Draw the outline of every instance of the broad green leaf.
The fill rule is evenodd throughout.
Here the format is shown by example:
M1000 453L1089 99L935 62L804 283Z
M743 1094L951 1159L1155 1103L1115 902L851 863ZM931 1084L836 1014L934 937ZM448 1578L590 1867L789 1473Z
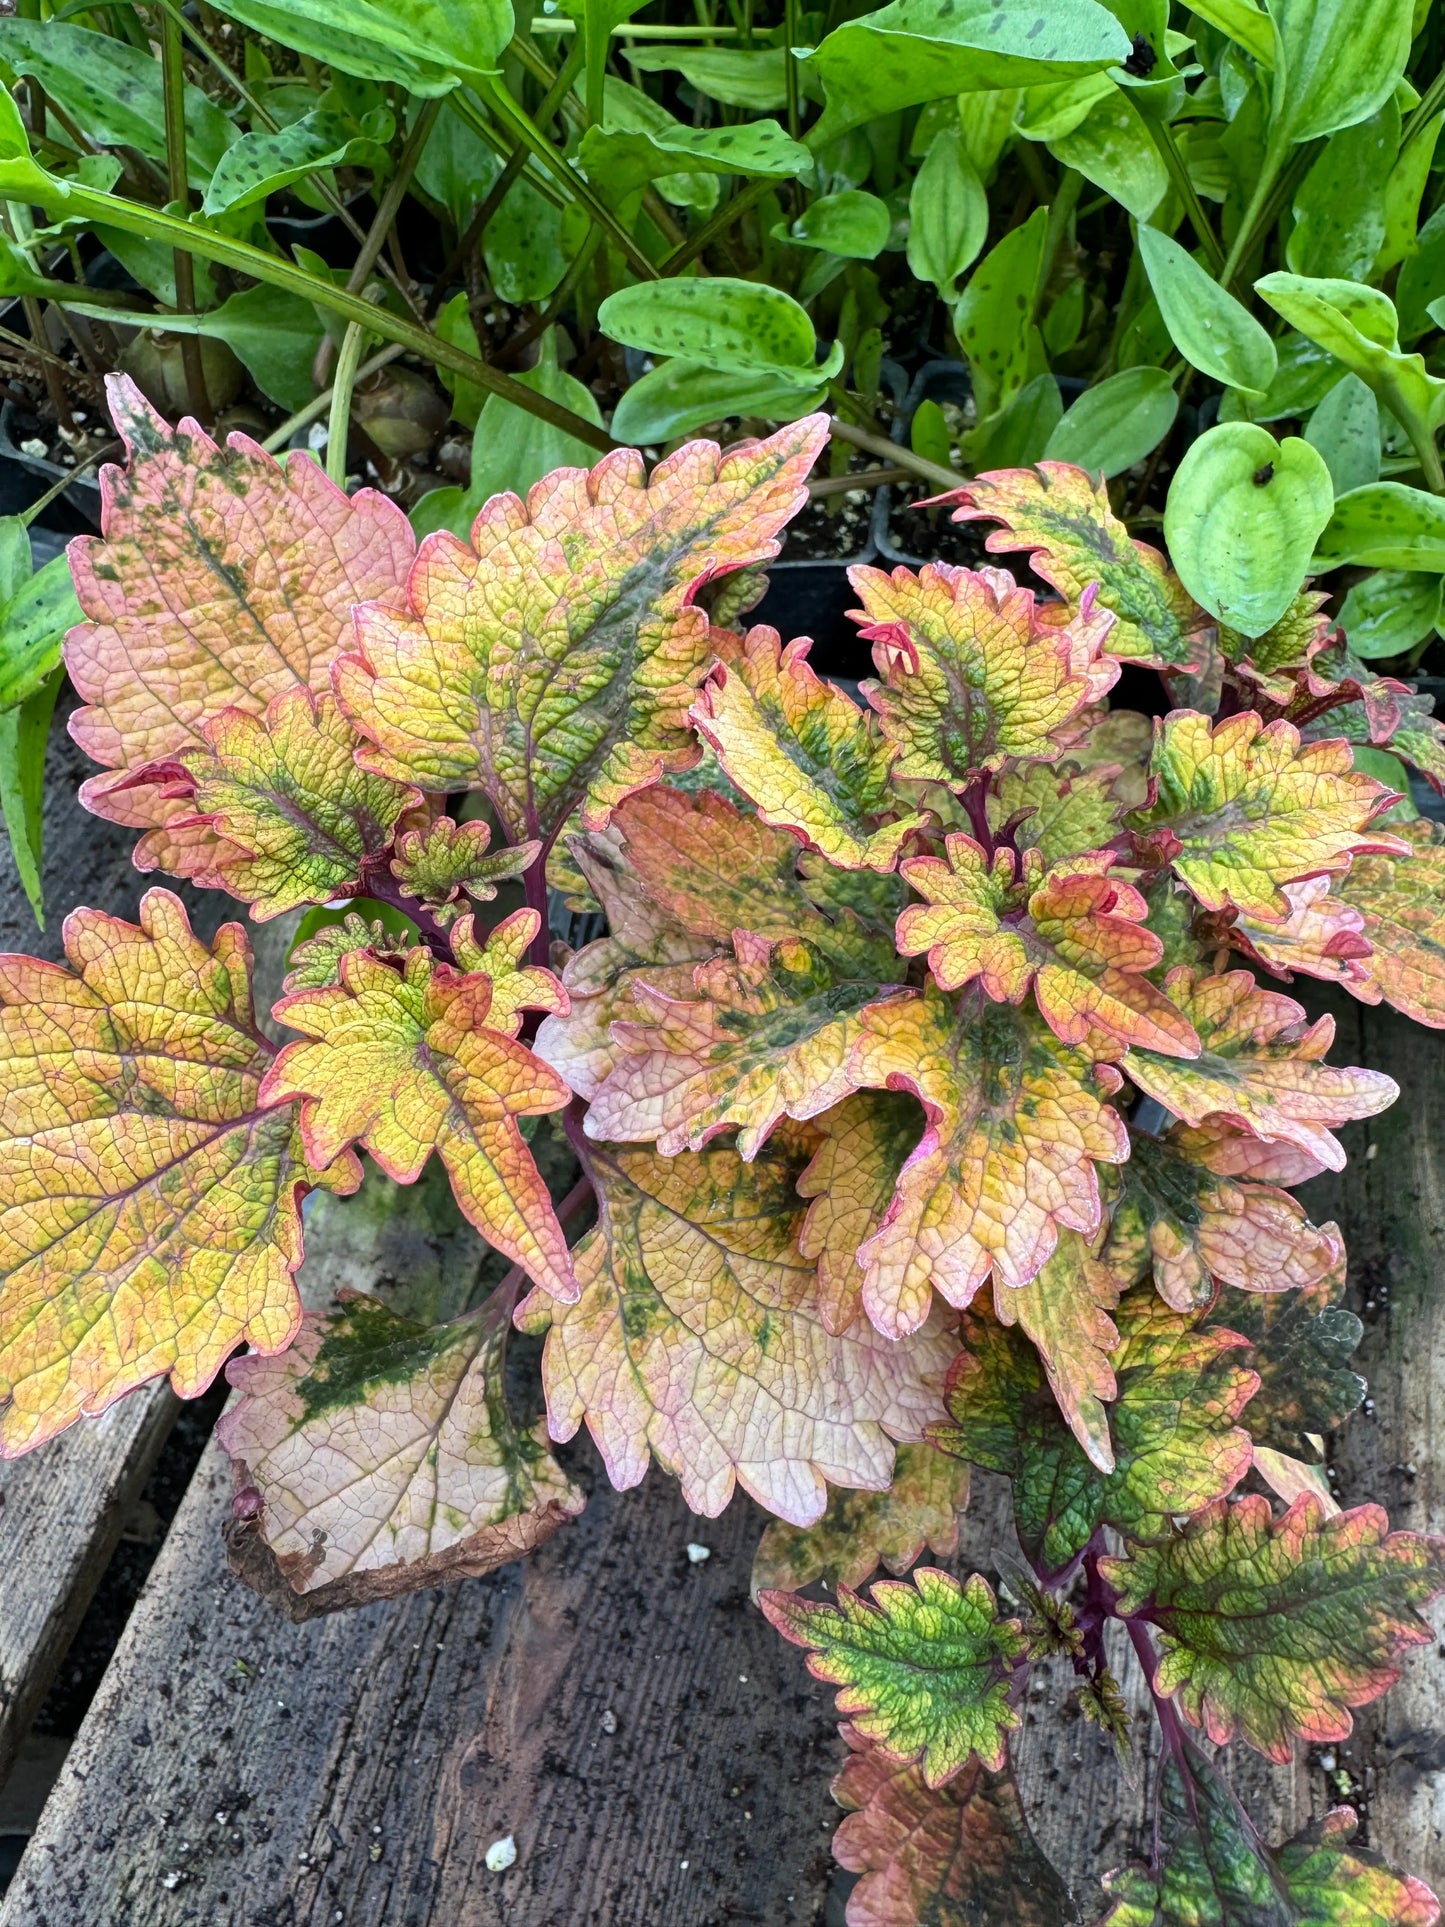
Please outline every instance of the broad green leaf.
M625 1142L655 1142L664 1156L701 1148L719 1133L738 1126L737 1149L750 1160L785 1116L804 1121L832 1107L860 1084L851 1064L867 1008L896 990L904 968L878 938L855 946L853 955L840 955L801 941L775 942L738 929L733 938L735 956L696 966L694 995L676 999L642 984L634 989L642 1021L613 1030L621 1055L587 1112L588 1136Z
M412 512L412 524L419 535L444 527L466 540L476 519L492 496L506 492L525 498L532 487L559 468L591 467L596 451L498 395L487 395L482 401L474 428L469 487L430 491ZM557 366L549 338L540 363L516 377L523 385L559 403L588 420L601 425L600 409L590 389Z
M889 240L893 218L887 204L874 195L857 189L847 189L811 202L785 232L792 243L843 257L870 260L878 255Z
M805 310L788 295L767 285L722 277L703 279L673 279L635 285L607 297L598 312L599 327L612 339L649 353L682 357L716 370L795 381L800 388L830 379L842 365L843 349L837 342L826 361L818 363L813 325Z
M1265 300L1299 331L1314 340L1365 381L1416 438L1431 432L1445 410L1445 380L1428 372L1422 355L1400 351L1396 310L1386 294L1346 280L1310 279L1300 276L1274 272L1254 284Z
M1191 9L1202 19L1215 26L1252 56L1266 72L1273 68L1275 56L1275 43L1269 14L1253 0L1203 0Z
M1440 575L1379 569L1350 588L1338 618L1351 651L1366 662L1396 657L1411 649L1434 630L1442 617L1442 581Z
M178 898L156 889L142 899L139 927L89 909L71 912L64 927L69 968L11 955L0 969L0 1081L9 1095L0 1159L6 1228L0 1308L0 1453L25 1451L167 1371L181 1396L199 1395L240 1342L271 1353L289 1344L301 1321L292 1274L301 1258L300 1192L317 1182L354 1190L361 1174L345 1156L321 1179L303 1157L293 1108L270 1108L259 1093L274 1053L258 1032L250 998L250 952L240 926L225 924L210 947L194 936Z
M26 696L0 710L0 811L16 869L39 928L44 929L43 869L43 811L46 750L55 701L64 678L58 664L59 636L53 644L57 664Z
M1367 1389L1365 1381L1349 1364L1365 1330L1359 1318L1339 1302L1344 1290L1344 1269L1343 1264L1305 1290L1282 1293L1222 1294L1208 1322L1243 1336L1251 1346L1243 1360L1261 1379L1240 1421L1258 1444L1283 1452L1317 1457L1319 1449L1307 1441L1340 1428L1361 1403Z
M510 494L492 497L471 531L475 550L434 537L412 580L410 612L374 603L358 618L361 655L349 657L336 685L345 709L373 744L372 765L441 793L467 787L486 790L512 843L554 834L580 802L588 827L600 828L623 796L697 760L686 708L711 658L707 614L691 600L701 582L772 559L780 531L803 503L803 482L823 440L826 425L815 416L764 441L736 444L724 454L711 443L692 443L658 465L647 480L635 451L616 451L585 475L565 470L532 490L526 505Z
M99 145L129 145L153 161L165 161L165 120L160 61L119 38L61 21L12 18L0 20L0 64L38 79L48 95ZM204 189L232 143L238 139L238 131L202 90L186 85L187 174L192 188Z
M1191 445L1173 476L1166 504L1165 533L1174 566L1192 597L1230 627L1255 638L1269 629L1293 602L1320 535L1330 521L1335 499L1329 472L1319 452L1297 436L1278 442L1263 427L1233 422L1213 427Z
M1365 986L1350 983L1345 986L1364 1001L1375 1002L1380 995L1411 1018L1436 1028L1445 1027L1445 849L1427 819L1400 827L1412 853L1403 858L1369 857L1358 859L1338 888L1344 901L1363 915L1364 932L1374 951L1367 963L1371 981Z
M1342 1247L1333 1227L1313 1227L1299 1202L1275 1185L1247 1181L1230 1172L1257 1168L1249 1153L1259 1150L1256 1142L1222 1129L1191 1133L1177 1127L1160 1139L1135 1130L1129 1162L1120 1169L1108 1240L1100 1254L1123 1290L1150 1274L1161 1298L1178 1312L1191 1312L1209 1304L1218 1281L1250 1295L1311 1287L1342 1259ZM1261 1167L1304 1165L1303 1157L1288 1151L1257 1159Z
M980 771L999 771L1010 761L1052 761L1059 752L1066 724L1114 681L1112 665L1098 656L1111 628L1094 610L1081 611L1066 628L1048 625L1031 591L1019 587L1003 572L980 573L929 563L916 575L901 566L890 574L861 564L849 569L849 580L864 606L855 615L884 681L868 690L886 739L900 749L895 775L965 787Z
M892 870L905 841L929 819L918 813L900 814L901 800L890 790L889 775L897 751L881 737L876 718L834 685L821 681L806 660L810 644L804 639L784 647L776 631L759 626L738 643L719 638L719 662L692 705L691 718L733 782L755 805L763 822L787 829L840 868Z
M786 55L781 48L692 47L669 45L628 45L624 56L638 72L675 72L700 93L725 104L765 114L786 106L787 96L785 72Z
M1263 396L1274 378L1277 366L1274 344L1258 321L1176 242L1155 228L1141 226L1137 234L1140 257L1174 345L1189 363L1213 379L1254 396Z
M1445 1587L1440 1543L1409 1532L1390 1532L1383 1509L1367 1505L1326 1518L1318 1499L1302 1498L1277 1522L1265 1497L1213 1503L1172 1536L1152 1546L1131 1545L1127 1557L1101 1560L1101 1570L1121 1594L1118 1610L1129 1615L1145 1607L1161 1643L1153 1683L1156 1693L1175 1697L1183 1716L1220 1744L1239 1736L1277 1763L1289 1762L1295 1740L1316 1743L1345 1739L1352 1731L1351 1709L1372 1702L1397 1681L1404 1652L1435 1637L1419 1610Z
M828 1334L817 1315L814 1265L797 1249L803 1207L793 1187L800 1161L780 1135L748 1164L731 1147L665 1158L650 1148L596 1147L587 1158L598 1189L599 1221L575 1252L582 1293L575 1305L562 1307L534 1292L516 1315L524 1329L548 1330L542 1368L552 1437L570 1439L585 1418L614 1485L623 1490L641 1482L653 1457L680 1480L685 1504L709 1518L723 1512L738 1484L772 1512L797 1527L813 1526L826 1512L828 1483L871 1491L886 1490L894 1469L893 1439L916 1440L941 1409L941 1381L954 1345L943 1329L931 1329L901 1344L881 1338L864 1319L841 1337Z
M855 1590L883 1564L895 1576L905 1573L928 1547L940 1558L951 1559L958 1547L958 1520L968 1501L968 1466L928 1443L901 1445L897 1451L893 1481L886 1492L835 1491L822 1518L812 1527L798 1528L776 1520L768 1525L758 1546L752 1569L752 1593L774 1589L797 1592L821 1577L835 1591L839 1585Z
M967 433L963 442L969 466L992 465L1011 467L1040 459L1048 442L1063 416L1062 397L1058 382L1051 373L1044 373L1026 382L1004 408Z
M637 446L660 445L697 429L729 419L754 417L785 424L816 410L827 394L822 387L798 386L795 378L708 368L699 362L677 357L654 366L627 389L612 416L611 431L618 441Z
M964 1583L939 1569L919 1567L910 1583L878 1580L871 1588L872 1603L841 1587L836 1606L802 1599L792 1592L763 1592L758 1602L778 1633L809 1651L809 1672L840 1689L837 1706L857 1731L899 1762L919 1762L927 1786L942 1786L974 1756L997 1772L1005 1765L1007 1732L1022 1723L1009 1695L1011 1675L1026 1653L1027 1643L1017 1620L1001 1618L992 1589L979 1574Z
M61 646L69 628L84 620L72 587L68 559L60 554L31 575L29 540L18 518L0 518L0 527L9 537L20 537L17 569L6 569L7 581L0 585L0 708L8 709L25 701L47 684L60 661Z
M1313 411L1305 431L1305 439L1320 453L1328 468L1336 498L1378 480L1380 466L1380 432L1379 407L1373 390L1355 374L1344 374Z
M1332 135L1296 192L1293 205L1295 223L1285 249L1288 269L1298 276L1363 280L1367 278L1386 236L1385 192L1399 147L1400 110L1390 99L1374 116Z
M490 1025L495 986L486 970L458 973L418 946L397 967L364 951L343 958L338 984L292 991L276 1005L277 1018L302 1038L286 1046L268 1073L266 1101L301 1100L300 1132L309 1156L322 1168L355 1144L368 1150L388 1175L406 1183L415 1181L433 1150L441 1157L461 1211L491 1244L557 1298L575 1299L577 1287L564 1237L517 1120L562 1109L571 1095L558 1075L504 1029Z
M1195 1329L1193 1319L1168 1310L1151 1292L1127 1295L1117 1313L1119 1341L1110 1361L1117 1384L1108 1412L1114 1462L1106 1471L1092 1464L1062 1415L1034 1346L1021 1334L975 1312L964 1315L963 1351L950 1370L946 1396L951 1422L930 1427L930 1437L945 1450L1012 1479L1015 1518L1024 1551L1035 1566L1056 1573L1068 1566L1103 1524L1136 1540L1168 1536L1175 1515L1192 1513L1232 1490L1251 1468L1253 1441L1237 1421L1258 1381L1241 1354L1244 1341L1228 1331Z
M1053 1927L1069 1918L1073 1907L1063 1882L1032 1837L1015 1783L1010 1772L994 1774L976 1760L938 1789L930 1788L918 1765L898 1765L846 1724L841 1730L852 1751L832 1786L833 1798L848 1811L833 1836L833 1855L844 1869L861 1875L851 1900L858 1921L878 1927L906 1927L917 1921L965 1922L982 1927Z
M991 553L1026 549L1030 566L1068 602L1077 602L1094 586L1099 604L1116 618L1106 642L1110 654L1139 664L1182 669L1198 667L1212 645L1209 621L1157 550L1135 539L1113 513L1102 481L1071 465L1050 460L1036 467L982 474L958 493L955 521L994 520L1003 525L989 534L986 545Z
M1108 875L1109 852L1093 853L1047 872L1039 852L997 848L990 858L973 838L956 831L945 838L946 857L905 857L900 872L922 901L909 903L898 918L897 941L901 955L926 955L934 981L948 992L976 979L992 1001L1019 1003L1030 987L1045 1022L1063 1042L1079 1046L1104 1031L1121 1041L1188 1056L1198 1053L1198 1038L1146 975L1162 962L1162 944L1145 926L1148 902L1133 886Z
M514 182L487 227L481 246L489 275L497 298L514 305L545 301L560 283L568 265L566 216L553 200L545 197L524 174Z
M1348 1927L1433 1927L1439 1917L1439 1902L1421 1880L1395 1874L1373 1852L1349 1846L1358 1821L1348 1805L1334 1808L1276 1851L1271 1851L1214 1764L1187 1740L1178 1756L1171 1755L1162 1767L1159 1791L1155 1865L1150 1869L1132 1865L1104 1877L1110 1908L1098 1927L1254 1927L1285 1927L1285 1923L1348 1923Z
M353 607L373 597L396 599L413 557L414 541L401 509L370 489L348 502L307 453L294 452L283 467L242 436L223 452L206 435L170 429L126 377L111 376L108 406L131 456L127 469L107 475L106 536L78 539L68 551L77 598L87 618L65 641L66 667L85 704L69 725L82 748L106 769L82 786L81 801L100 815L149 831L137 854L143 867L163 866L186 874L210 861L211 832L164 827L187 812L185 802L129 785L134 769L205 742L199 724L229 706L259 715L272 696L292 687L326 690L335 658L354 644Z
M1172 428L1178 409L1178 397L1167 371L1140 366L1112 375L1089 388L1072 404L1050 436L1043 453L1047 460L1073 464L1107 479L1124 472L1147 457Z
M696 194L669 187L670 178L699 174L765 176L786 179L810 170L809 150L790 138L777 121L765 120L714 129L689 127L677 121L659 105L622 82L608 80L605 124L587 129L578 151L583 170L609 202L617 205L654 180L665 197L683 205L699 204ZM716 202L715 186L708 201L708 208Z
M1401 264L1395 290L1400 336L1404 341L1414 341L1436 324L1429 313L1429 305L1445 291L1445 207L1438 207L1419 230L1413 250L1407 253Z
M908 266L916 278L934 283L945 302L954 299L957 280L979 254L987 235L988 211L986 192L968 152L961 127L956 124L944 128L933 140L911 187L909 205Z
M420 189L446 211L458 236L465 231L473 212L498 178L503 164L450 102L444 102L416 165L414 180Z
M1063 166L1072 168L1111 196L1139 222L1145 222L1163 199L1170 185L1165 166L1137 108L1125 92L1113 87L1072 131L1050 141L1050 151Z
M1215 725L1197 712L1175 711L1159 727L1150 769L1156 790L1151 804L1125 820L1142 839L1165 832L1173 868L1207 910L1233 909L1269 922L1287 917L1291 908L1280 887L1297 879L1344 871L1355 853L1399 850L1397 840L1369 828L1388 793L1370 778L1354 772L1347 745L1337 739L1303 743L1295 727L1281 718L1265 727L1256 711L1243 711Z
M173 758L144 766L137 776L189 805L188 822L206 826L216 837L211 863L198 879L207 887L220 887L249 904L254 921L264 921L303 904L366 895L366 872L381 864L401 814L421 801L418 790L359 769L355 757L361 742L329 693L316 699L307 689L293 688L275 696L262 717L229 707L203 724L204 745L181 748Z
M998 7L989 0L894 0L892 4L834 29L807 58L826 93L827 108L814 134L815 142L831 141L851 127L900 109L947 95L1007 88L1103 70L1127 59L1131 44L1116 20L1094 0L1050 0L1048 7Z
M283 45L348 74L385 82L399 82L415 95L432 96L450 91L461 78L491 73L515 28L510 0L474 0L459 9L439 0L284 0L225 0L219 11Z
M969 365L980 418L994 414L1017 395L1028 375L1028 330L1037 294L1047 230L1047 209L1039 208L1019 227L1007 234L980 262L954 308L954 329Z
M545 1424L517 1427L501 1393L503 1327L485 1311L430 1328L399 1315L378 1299L354 1292L335 1313L308 1316L294 1344L280 1358L249 1356L232 1362L227 1375L238 1393L217 1433L246 1504L237 1512L250 1550L240 1569L252 1584L259 1554L266 1589L297 1615L335 1610L484 1574L532 1550L582 1509L584 1499L547 1450Z
M1378 482L1354 489L1339 499L1320 537L1310 565L1313 570L1330 570L1348 563L1391 569L1445 574L1445 501L1425 491L1394 482Z
M385 143L394 131L390 114L381 109L366 118L374 124L358 135L341 116L320 109L273 133L255 131L242 137L224 155L206 187L201 212L213 216L250 207L313 172L343 166L375 168L386 161Z
M1053 1253L1062 1227L1094 1235L1102 1218L1095 1162L1118 1162L1128 1151L1123 1119L1094 1093L1091 1062L1062 1044L1032 1012L988 1001L974 988L951 998L931 986L925 992L878 1003L860 1018L864 1035L855 1055L854 1081L864 1087L912 1091L924 1106L931 1127L901 1170L894 1207L858 1254L866 1269L864 1300L870 1319L884 1332L902 1335L926 1319L934 1287L955 1306L966 1307L992 1270L997 1293L1027 1286Z
M1271 147L1320 138L1372 117L1393 94L1403 74L1413 33L1413 0L1277 0L1273 11L1275 51L1269 130Z
M1024 138L1041 142L1052 142L1073 133L1089 115L1095 106L1118 90L1109 71L1096 71L1074 78L1042 82L1021 89L1013 130Z
M1323 1168L1343 1170L1347 1156L1329 1127L1380 1113L1396 1100L1399 1087L1385 1074L1364 1068L1327 1065L1322 1061L1334 1038L1334 1020L1327 1014L1308 1025L1302 1006L1279 991L1260 989L1246 970L1209 978L1181 965L1167 975L1163 988L1191 1020L1205 1048L1193 1062L1130 1050L1122 1065L1130 1080L1179 1118L1194 1126L1224 1122L1271 1145L1293 1145Z

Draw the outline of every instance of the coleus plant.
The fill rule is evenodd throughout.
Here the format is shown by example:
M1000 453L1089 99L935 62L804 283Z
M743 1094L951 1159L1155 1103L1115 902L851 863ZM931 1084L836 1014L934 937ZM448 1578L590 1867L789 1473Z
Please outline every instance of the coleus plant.
M533 1548L580 1510L584 1496L550 1448L586 1424L617 1487L637 1484L655 1457L706 1516L743 1488L773 1513L754 1571L762 1610L838 1691L849 1757L836 1784L855 1924L1060 1921L1075 1904L1031 1838L1007 1756L1032 1665L1063 1658L1086 1716L1131 1744L1104 1637L1122 1626L1148 1673L1165 1741L1153 1861L1119 1869L1093 1912L1112 1927L1435 1922L1434 1896L1355 1846L1347 1808L1275 1851L1222 1782L1209 1745L1241 1738L1273 1760L1342 1735L1430 1632L1420 1610L1445 1584L1445 1546L1329 1496L1321 1442L1356 1404L1338 1229L1313 1225L1286 1188L1345 1160L1334 1130L1393 1101L1389 1077L1327 1062L1334 1031L1274 984L1297 970L1445 1028L1445 845L1351 757L1351 741L1388 745L1439 782L1441 732L1409 690L1355 661L1307 587L1262 634L1225 629L1114 516L1102 486L1062 463L979 476L955 504L1058 590L1043 599L998 567L853 572L879 675L860 701L813 672L806 644L742 622L827 432L819 416L726 450L694 442L646 473L628 450L487 502L470 533L414 539L399 509L369 490L349 498L309 460L166 425L122 377L111 404L131 460L104 473L105 535L73 544L75 736L104 768L82 792L88 807L143 832L135 860L238 898L255 919L350 900L292 950L275 1047L257 1022L243 926L202 942L173 892L148 891L137 924L80 909L65 924L67 965L0 959L4 1271L0 1278L0 1443L19 1454L160 1374L194 1396L224 1367L237 1392L220 1431L235 1468L234 1566L298 1617L486 1571ZM304 1313L296 1287L305 1193L356 1189L361 1154L405 1184L437 1153L462 1212L512 1269L460 1319L428 1327L365 1295ZM916 1561L955 1554L971 1464L1009 1476L1023 1563L994 1585ZM546 1420L516 1410L504 1366L509 1327L541 1334ZM1179 704L1156 723L1106 703L1123 663L1158 670ZM570 955L548 945L551 882L604 915L607 933ZM555 1202L533 1156L539 1119L558 1118L581 1174Z

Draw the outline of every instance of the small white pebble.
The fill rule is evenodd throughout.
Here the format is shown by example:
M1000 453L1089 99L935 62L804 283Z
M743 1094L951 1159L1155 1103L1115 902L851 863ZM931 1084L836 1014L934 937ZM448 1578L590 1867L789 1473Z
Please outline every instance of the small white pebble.
M214 1818L216 1823L224 1826L229 1818L228 1812L223 1809L215 1811Z
M738 1677L740 1683L748 1683L748 1676L740 1674Z
M162 1876L160 1883L165 1890L174 1891L182 1884L186 1877L184 1870L173 1870Z
M1334 1771L1336 1766L1336 1756L1333 1750L1320 1754L1318 1763L1321 1769L1328 1773Z
M604 1732L610 1735L617 1731L618 1723L616 1713L609 1708L604 1710L601 1716L601 1724Z
M489 1872L498 1873L508 1870L515 1864L517 1857L517 1849L514 1836L508 1835L493 1842L488 1848L485 1855L485 1866Z
M72 408L71 412L74 420L78 423L85 422L88 418L85 410L77 408Z
M690 1862L686 1859L682 1859L679 1864L681 1870L688 1870Z
M1372 1142L1367 1147L1365 1154L1366 1161L1372 1161L1377 1157L1379 1147L1377 1142Z
M306 445L315 452L326 448L329 442L329 428L326 422L318 421L311 425L308 431Z
M44 460L48 458L49 452L48 445L41 439L33 437L23 440L20 444L21 452L34 459Z
M689 1562L695 1565L701 1564L710 1558L711 1554L710 1548L697 1542L689 1542L686 1547L686 1551Z

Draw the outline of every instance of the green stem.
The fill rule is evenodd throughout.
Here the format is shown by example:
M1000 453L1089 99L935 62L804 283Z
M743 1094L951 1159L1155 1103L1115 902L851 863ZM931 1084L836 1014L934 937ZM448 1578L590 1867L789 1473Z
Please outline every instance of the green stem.
M1172 126L1145 114L1143 120L1154 142L1171 180L1184 205L1186 213L1208 258L1211 272L1218 279L1225 262L1225 252L1213 224L1191 179Z
M363 290L395 220L442 104L440 98L430 98L424 102L406 142L395 173L387 187L347 283L348 292L359 293Z
M180 248L325 308L347 322L359 322L374 334L467 379L604 453L616 445L603 429L500 372L485 361L440 338L408 318L374 305L290 262L216 230L199 227L166 212L73 183L52 181L52 205L59 216L70 214Z
M282 422L260 445L269 453L276 454L285 448L295 433L328 412L334 396L334 387L330 386ZM363 380L398 358L404 351L399 345L392 344L367 360L357 369L355 380Z
M830 423L832 438L842 440L906 469L948 491L956 490L966 485L967 478L917 455L905 444L896 444L884 437L844 421L835 414Z
M503 122L551 175L567 197L577 202L605 232L635 271L646 279L659 279L659 272L597 192L542 135L496 76L487 80L487 99ZM450 97L456 110L474 127L485 126L484 118L461 89Z
M763 177L736 193L680 246L664 259L660 271L665 278L675 276L725 234L735 221L764 198L778 184L774 179Z
M1402 157L1407 148L1422 135L1432 119L1445 107L1445 68L1434 77L1426 89L1403 131L1399 152Z
M785 0L784 69L788 131L791 139L798 139L800 123L800 107L797 66L793 53L798 27L797 0Z
M360 324L354 322L348 325L340 351L333 385L329 418L326 471L332 481L344 489L346 482L348 445L352 398L367 332Z
M161 18L162 82L169 198L186 213L190 207L184 96L185 80L181 36L175 17L165 12ZM182 336L181 353L190 413L205 426L210 424L212 412L204 371L201 338L188 334ZM172 254L178 313L195 313L194 264L190 254L175 248Z
M1283 159L1283 152L1269 148L1266 153L1262 167L1238 230L1218 276L1220 285L1228 291L1255 237L1256 229L1268 201Z

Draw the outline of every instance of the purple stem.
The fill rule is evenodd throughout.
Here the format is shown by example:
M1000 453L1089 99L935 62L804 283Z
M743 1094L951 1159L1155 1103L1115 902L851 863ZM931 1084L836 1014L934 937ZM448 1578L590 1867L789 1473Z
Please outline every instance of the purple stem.
M445 926L439 922L427 906L408 896L390 872L384 856L376 866L363 869L360 884L360 894L397 909L416 925L419 933L433 954L445 961L450 961L452 955L449 935Z
M981 775L973 780L965 791L962 798L977 840L987 855L993 855L994 843L988 820L986 803L988 783L988 775Z
M1186 1738L1178 1712L1171 1700L1158 1694L1153 1687L1157 1658L1147 1627L1139 1620L1131 1618L1125 1621L1131 1641L1143 1667L1166 1744L1181 1771L1186 1771Z

